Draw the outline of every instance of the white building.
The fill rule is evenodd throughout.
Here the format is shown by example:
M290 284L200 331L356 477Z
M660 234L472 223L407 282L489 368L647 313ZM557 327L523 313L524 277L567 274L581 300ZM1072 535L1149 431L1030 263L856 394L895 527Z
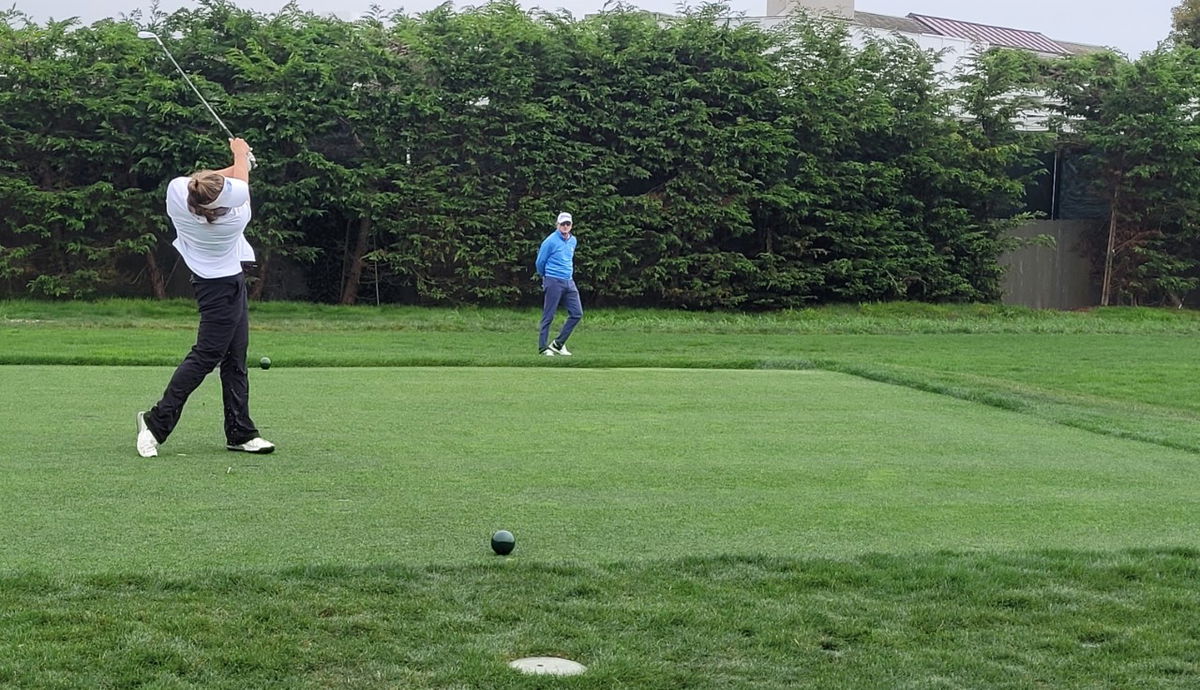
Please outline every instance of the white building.
M898 35L916 42L921 48L942 53L941 70L951 73L961 61L975 52L994 47L1005 47L1027 50L1048 58L1098 51L1102 47L1052 39L1039 32L1001 27L911 13L902 17L855 11L854 0L767 0L767 15L742 19L765 28L770 28L784 21L795 8L848 21L852 39L861 44L867 37Z

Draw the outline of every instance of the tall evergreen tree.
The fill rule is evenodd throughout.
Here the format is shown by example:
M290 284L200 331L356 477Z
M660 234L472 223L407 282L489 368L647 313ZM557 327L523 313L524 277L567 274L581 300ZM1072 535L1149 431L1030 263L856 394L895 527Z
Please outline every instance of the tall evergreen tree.
M1200 89L1200 51L1185 45L1164 46L1131 62L1108 52L1067 60L1051 84L1060 101L1062 141L1080 153L1086 170L1095 182L1095 189L1109 204L1109 217L1103 255L1102 304L1159 302L1180 303L1184 295L1200 283L1197 279L1198 258L1194 247L1200 227Z
M1177 41L1195 48L1200 48L1200 0L1181 0L1180 4L1172 10L1172 17L1173 35Z

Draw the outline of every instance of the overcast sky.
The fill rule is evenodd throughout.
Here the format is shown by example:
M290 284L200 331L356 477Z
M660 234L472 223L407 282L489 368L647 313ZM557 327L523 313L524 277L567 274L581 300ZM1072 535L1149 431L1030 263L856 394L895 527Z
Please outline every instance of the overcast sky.
M1052 38L1114 47L1134 57L1155 47L1170 32L1171 10L1181 0L995 0L990 2L962 0L856 0L856 10L898 16L915 13L1042 32ZM149 0L16 0L15 7L39 21L77 16L86 24L104 17L116 17L139 8L146 10L150 5ZM372 4L413 13L423 11L440 4L439 0L410 0L406 2L389 2L385 0L297 0L301 8L321 14L334 14L348 20L365 13ZM604 0L521 0L524 7L563 8L579 17L598 10ZM285 0L232 0L238 7L273 13L285 4ZM731 0L732 10L750 15L765 15L766 0ZM648 10L673 13L677 4L675 0L632 0L632 4ZM161 7L169 11L182 6L195 6L193 0L161 0ZM482 3L472 0L458 0L455 6L462 7ZM12 0L0 0L0 6L12 7Z

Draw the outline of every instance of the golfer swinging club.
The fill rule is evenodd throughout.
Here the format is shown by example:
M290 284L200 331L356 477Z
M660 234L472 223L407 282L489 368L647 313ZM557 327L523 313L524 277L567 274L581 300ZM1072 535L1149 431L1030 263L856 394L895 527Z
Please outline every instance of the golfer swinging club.
M243 233L251 217L249 190L250 148L242 138L231 138L230 143L234 164L222 170L201 170L188 177L177 177L168 184L166 200L167 212L178 235L173 244L192 273L191 280L201 316L195 345L176 369L160 401L148 411L137 413L137 450L141 457L154 457L175 428L187 399L213 369L220 365L224 412L224 428L228 450L270 454L276 447L261 437L249 414L249 385L246 359L249 336L248 301L242 262L253 262L254 253Z

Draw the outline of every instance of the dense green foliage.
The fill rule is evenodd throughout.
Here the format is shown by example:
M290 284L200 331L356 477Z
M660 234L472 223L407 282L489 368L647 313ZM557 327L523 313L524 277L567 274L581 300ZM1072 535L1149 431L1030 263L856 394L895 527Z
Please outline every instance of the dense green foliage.
M1179 5L1172 10L1173 37L1180 42L1200 49L1200 3L1196 0L1182 0Z
M1200 56L1200 50L1183 45L1164 46L1131 62L1110 53L1087 55L1055 65L1048 84L1059 105L1062 146L1080 152L1085 172L1109 207L1106 241L1102 244L1103 288L1102 304L1169 303L1176 306L1200 284Z
M223 137L154 43L135 38L138 23L157 32L234 130L252 143L261 165L252 175L257 213L249 232L260 253L259 296L353 303L365 294L386 302L520 304L537 298L532 258L558 210L571 210L579 222L578 280L590 303L654 304L695 308L773 308L823 301L910 299L939 302L996 299L1003 228L1018 206L1022 188L1006 171L1026 161L1034 141L1016 139L1005 113L1007 76L985 76L947 90L935 70L935 56L897 38L852 46L844 29L801 18L771 31L724 19L729 8L705 5L670 20L623 8L579 20L563 14L528 13L505 1L458 11L445 6L417 16L380 14L348 22L287 9L265 16L212 0L198 8L138 21L35 25L10 10L0 24L0 295L165 294L183 272L170 245L160 197L170 176L227 163Z

